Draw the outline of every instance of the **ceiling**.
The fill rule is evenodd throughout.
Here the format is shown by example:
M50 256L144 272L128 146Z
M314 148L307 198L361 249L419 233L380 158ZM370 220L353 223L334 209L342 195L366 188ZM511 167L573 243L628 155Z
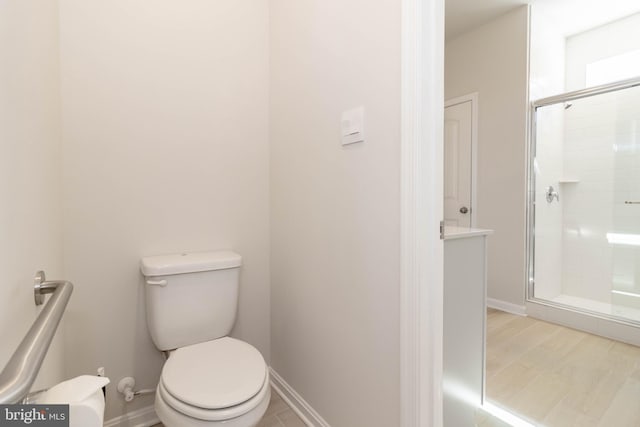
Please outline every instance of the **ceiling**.
M545 16L552 15L562 26L566 35L571 35L613 21L640 11L640 1L636 0L501 0L445 0L446 9L445 30L446 39L449 40L463 33L480 26L505 13L520 6L530 3L537 7L545 8Z

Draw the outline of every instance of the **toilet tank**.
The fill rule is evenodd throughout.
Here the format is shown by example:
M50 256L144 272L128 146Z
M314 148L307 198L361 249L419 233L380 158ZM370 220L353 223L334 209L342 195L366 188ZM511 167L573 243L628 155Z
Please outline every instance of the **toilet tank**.
M231 251L191 253L146 257L141 260L141 270L145 278L145 290L147 322L151 337L157 348L164 351L223 337L229 334L234 324L237 312L239 281L239 271L241 264L241 256Z

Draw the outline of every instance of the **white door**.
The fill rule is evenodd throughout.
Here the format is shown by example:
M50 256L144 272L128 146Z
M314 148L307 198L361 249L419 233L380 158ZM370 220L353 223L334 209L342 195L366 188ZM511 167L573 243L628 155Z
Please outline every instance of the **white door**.
M463 102L453 104L445 108L444 141L444 219L446 225L464 227L472 227L472 179L473 175L472 138L473 101L469 99Z

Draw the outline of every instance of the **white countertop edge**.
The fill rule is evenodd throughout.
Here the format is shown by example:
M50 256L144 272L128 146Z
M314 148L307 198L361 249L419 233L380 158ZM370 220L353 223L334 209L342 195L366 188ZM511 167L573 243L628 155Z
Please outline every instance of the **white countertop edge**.
M449 226L445 226L444 240L449 240L467 238L479 236L485 236L493 234L494 230L471 228L465 227Z

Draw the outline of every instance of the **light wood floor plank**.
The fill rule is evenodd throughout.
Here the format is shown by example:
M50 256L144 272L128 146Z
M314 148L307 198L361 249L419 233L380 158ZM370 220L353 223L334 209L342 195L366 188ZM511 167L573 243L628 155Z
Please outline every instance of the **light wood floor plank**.
M534 420L543 420L560 401L566 397L569 387L562 377L556 374L548 372L543 372L519 392L511 395L505 401L506 405L525 417Z
M487 317L486 392L488 400L523 417L540 426L551 427L609 427L640 426L640 348L634 346L530 318L525 318L494 310L490 310ZM485 419L478 419L477 426L484 425Z
M583 427L597 427L598 421L597 419L588 416L561 401L558 405L552 409L550 413L546 416L542 422L542 426Z
M627 380L619 390L611 404L603 416L598 425L604 427L616 426L617 427L638 427L640 418L640 407L639 403L640 393L640 383L632 378Z

